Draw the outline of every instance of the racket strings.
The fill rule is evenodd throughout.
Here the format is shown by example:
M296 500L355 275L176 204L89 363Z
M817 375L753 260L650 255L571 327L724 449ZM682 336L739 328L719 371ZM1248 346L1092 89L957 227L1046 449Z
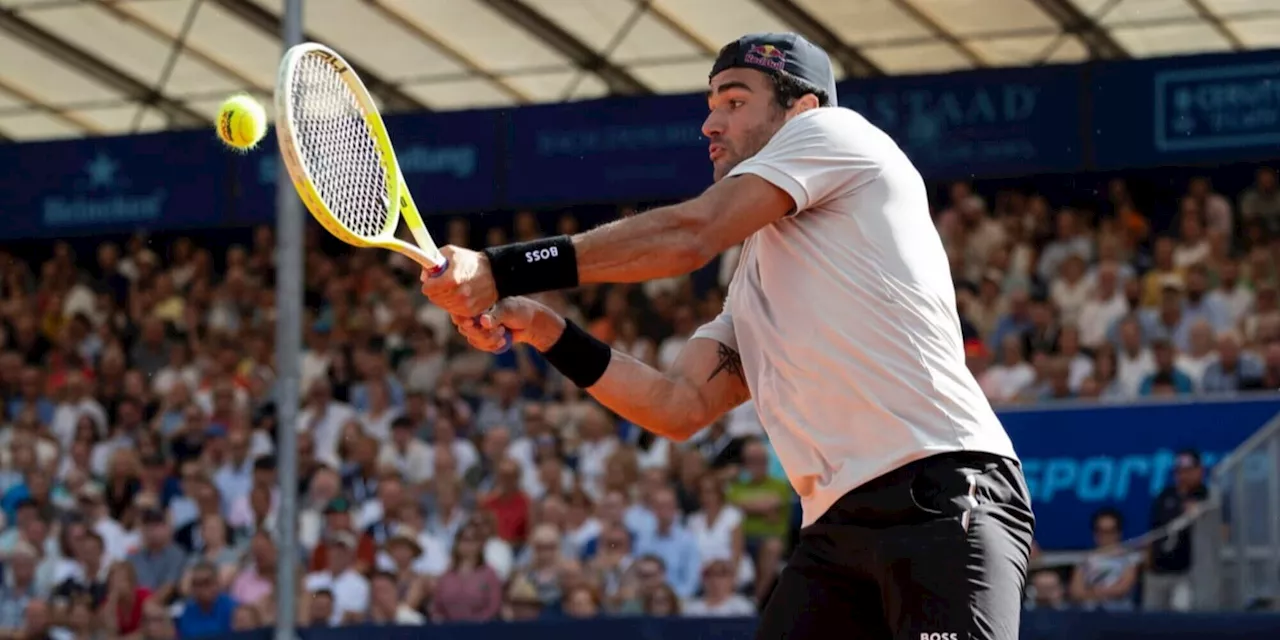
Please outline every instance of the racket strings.
M366 120L364 110L337 70L325 59L309 55L299 59L290 84L292 120L302 162L322 200L340 223L357 236L371 238L380 235L386 229L391 209L389 179L374 134Z

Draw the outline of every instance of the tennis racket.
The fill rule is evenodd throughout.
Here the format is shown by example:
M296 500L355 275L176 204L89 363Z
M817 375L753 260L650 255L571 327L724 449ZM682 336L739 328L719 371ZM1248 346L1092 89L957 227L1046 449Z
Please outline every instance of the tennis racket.
M450 266L429 234L405 182L380 113L362 81L341 56L326 46L308 42L289 48L281 63L275 94L279 147L285 166L300 197L314 218L333 235L352 246L382 248L402 253L423 267L431 277L438 277ZM417 245L400 240L395 234L402 218ZM511 333L505 332L505 343L500 353L511 347Z

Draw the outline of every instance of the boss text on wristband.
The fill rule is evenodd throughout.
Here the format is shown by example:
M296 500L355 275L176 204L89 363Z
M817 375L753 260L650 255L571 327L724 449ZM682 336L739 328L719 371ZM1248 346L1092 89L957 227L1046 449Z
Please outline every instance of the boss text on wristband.
M570 236L562 235L549 238L488 248L483 251L488 258L499 298L549 291L575 288L579 285L576 252Z

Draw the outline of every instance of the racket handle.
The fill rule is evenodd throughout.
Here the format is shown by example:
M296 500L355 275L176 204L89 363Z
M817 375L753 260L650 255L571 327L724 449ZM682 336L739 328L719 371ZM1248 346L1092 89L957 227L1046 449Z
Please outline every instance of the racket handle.
M448 270L449 264L448 258L443 258L443 262L429 270L428 277L433 278L438 277Z
M498 350L493 352L496 354L503 354L509 351L514 343L510 331L505 328L502 329L503 339L503 345ZM481 327L480 320L478 316L473 319L476 327Z
M503 354L510 350L513 344L513 340L510 331L503 328L503 344L501 348L493 353L497 354ZM446 272L449 266L448 258L444 258L443 262L429 271L428 277L434 278L439 276ZM472 319L477 328L482 327L478 316Z

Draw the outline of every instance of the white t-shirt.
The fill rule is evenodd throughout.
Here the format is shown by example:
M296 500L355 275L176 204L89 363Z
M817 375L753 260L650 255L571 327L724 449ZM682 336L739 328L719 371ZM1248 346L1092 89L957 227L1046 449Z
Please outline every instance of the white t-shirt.
M866 482L917 459L949 451L983 451L1016 459L1012 444L965 362L949 260L931 218L927 192L920 174L890 137L853 110L821 107L798 115L782 126L761 151L732 170L727 178L754 173L792 196L796 213L756 232L746 242L721 315L695 332L695 338L713 339L740 352L747 381L762 422L790 480L802 500L804 526L811 524L842 496Z
M336 576L327 571L308 574L304 580L304 587L310 594L322 590L330 590L333 595L333 610L329 623L337 626L348 612L364 614L368 607L370 595L370 586L367 580L356 571L349 569Z
M754 604L748 599L740 594L733 594L726 600L718 604L713 605L702 599L698 599L687 601L682 608L682 614L686 617L747 617L754 616L756 612Z

